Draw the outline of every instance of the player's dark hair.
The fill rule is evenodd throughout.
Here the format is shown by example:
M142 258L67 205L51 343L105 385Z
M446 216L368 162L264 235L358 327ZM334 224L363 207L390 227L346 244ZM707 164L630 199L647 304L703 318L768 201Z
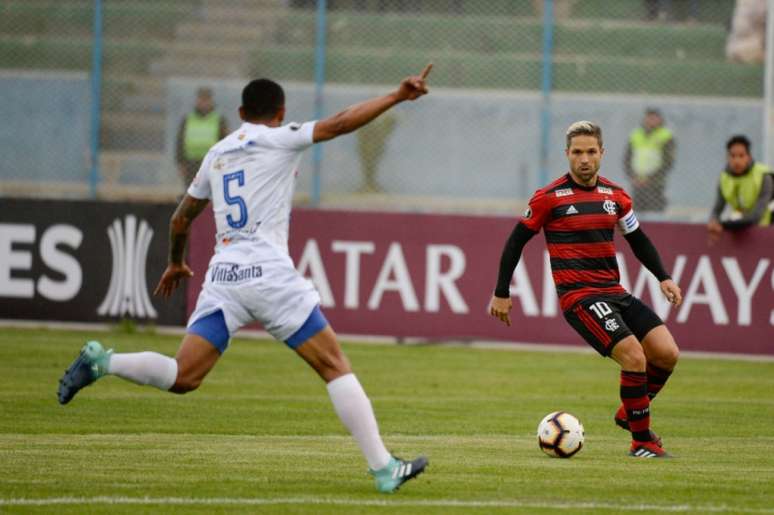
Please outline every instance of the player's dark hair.
M242 108L246 116L251 119L259 120L273 117L285 103L285 99L284 92L281 86L272 80L262 78L253 80L246 85L242 92Z
M728 141L726 145L727 151L730 151L731 147L737 144L740 144L744 146L748 154L750 154L751 142L746 136L742 135L733 135Z

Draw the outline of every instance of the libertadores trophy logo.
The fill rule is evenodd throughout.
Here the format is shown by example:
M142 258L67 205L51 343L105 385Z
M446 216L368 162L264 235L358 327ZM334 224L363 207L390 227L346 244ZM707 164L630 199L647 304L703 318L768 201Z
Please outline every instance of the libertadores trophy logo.
M157 318L157 313L150 300L146 284L146 263L148 251L154 232L148 223L144 220L140 221L138 228L137 217L131 214L126 214L123 225L120 218L116 218L107 230L112 250L112 273L109 288L106 296L96 311L101 316L119 316L128 315L140 318Z

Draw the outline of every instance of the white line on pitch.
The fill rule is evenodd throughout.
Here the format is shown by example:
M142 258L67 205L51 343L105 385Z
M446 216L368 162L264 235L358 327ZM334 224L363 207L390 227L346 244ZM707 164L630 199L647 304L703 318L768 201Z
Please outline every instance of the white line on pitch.
M96 497L16 498L0 499L0 506L41 506L64 505L176 505L180 506L219 505L244 506L273 505L327 505L352 506L435 507L492 508L522 508L576 510L583 509L620 511L623 507L628 511L651 511L717 513L756 513L765 514L774 513L774 508L746 508L735 506L692 505L686 504L671 505L649 504L632 504L622 505L609 503L587 502L568 502L501 500L483 501L450 499L402 500L297 497L283 498L201 498L179 497L148 497L102 496Z

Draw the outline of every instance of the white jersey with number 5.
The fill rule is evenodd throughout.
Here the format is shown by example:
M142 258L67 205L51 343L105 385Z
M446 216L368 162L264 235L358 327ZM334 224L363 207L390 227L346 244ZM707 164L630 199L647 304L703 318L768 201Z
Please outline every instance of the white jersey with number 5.
M300 328L321 300L313 284L297 272L288 253L289 220L297 170L303 150L312 145L314 121L302 124L291 124L277 128L247 123L212 147L206 156L198 173L188 190L190 196L201 199L211 198L217 231L215 253L210 262L196 306L189 320L189 325L218 310L222 311L230 335L245 325L257 321L278 340L285 341Z
M244 241L263 240L279 247L287 254L290 214L298 167L304 150L313 144L314 121L301 124L294 123L274 128L263 125L244 122L240 128L213 146L205 157L200 169L187 191L190 196L201 199L211 198L217 231L216 238L216 254L226 245Z

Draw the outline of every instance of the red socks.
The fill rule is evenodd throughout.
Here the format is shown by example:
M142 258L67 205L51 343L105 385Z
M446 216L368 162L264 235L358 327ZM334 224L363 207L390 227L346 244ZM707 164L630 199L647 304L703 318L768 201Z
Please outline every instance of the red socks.
M671 370L665 370L648 363L646 371L647 377L648 396L651 400L656 396L666 383L672 372Z
M621 371L620 386L620 396L626 411L627 418L632 436L633 440L646 442L651 440L650 431L650 403L648 383L648 374L644 372Z

